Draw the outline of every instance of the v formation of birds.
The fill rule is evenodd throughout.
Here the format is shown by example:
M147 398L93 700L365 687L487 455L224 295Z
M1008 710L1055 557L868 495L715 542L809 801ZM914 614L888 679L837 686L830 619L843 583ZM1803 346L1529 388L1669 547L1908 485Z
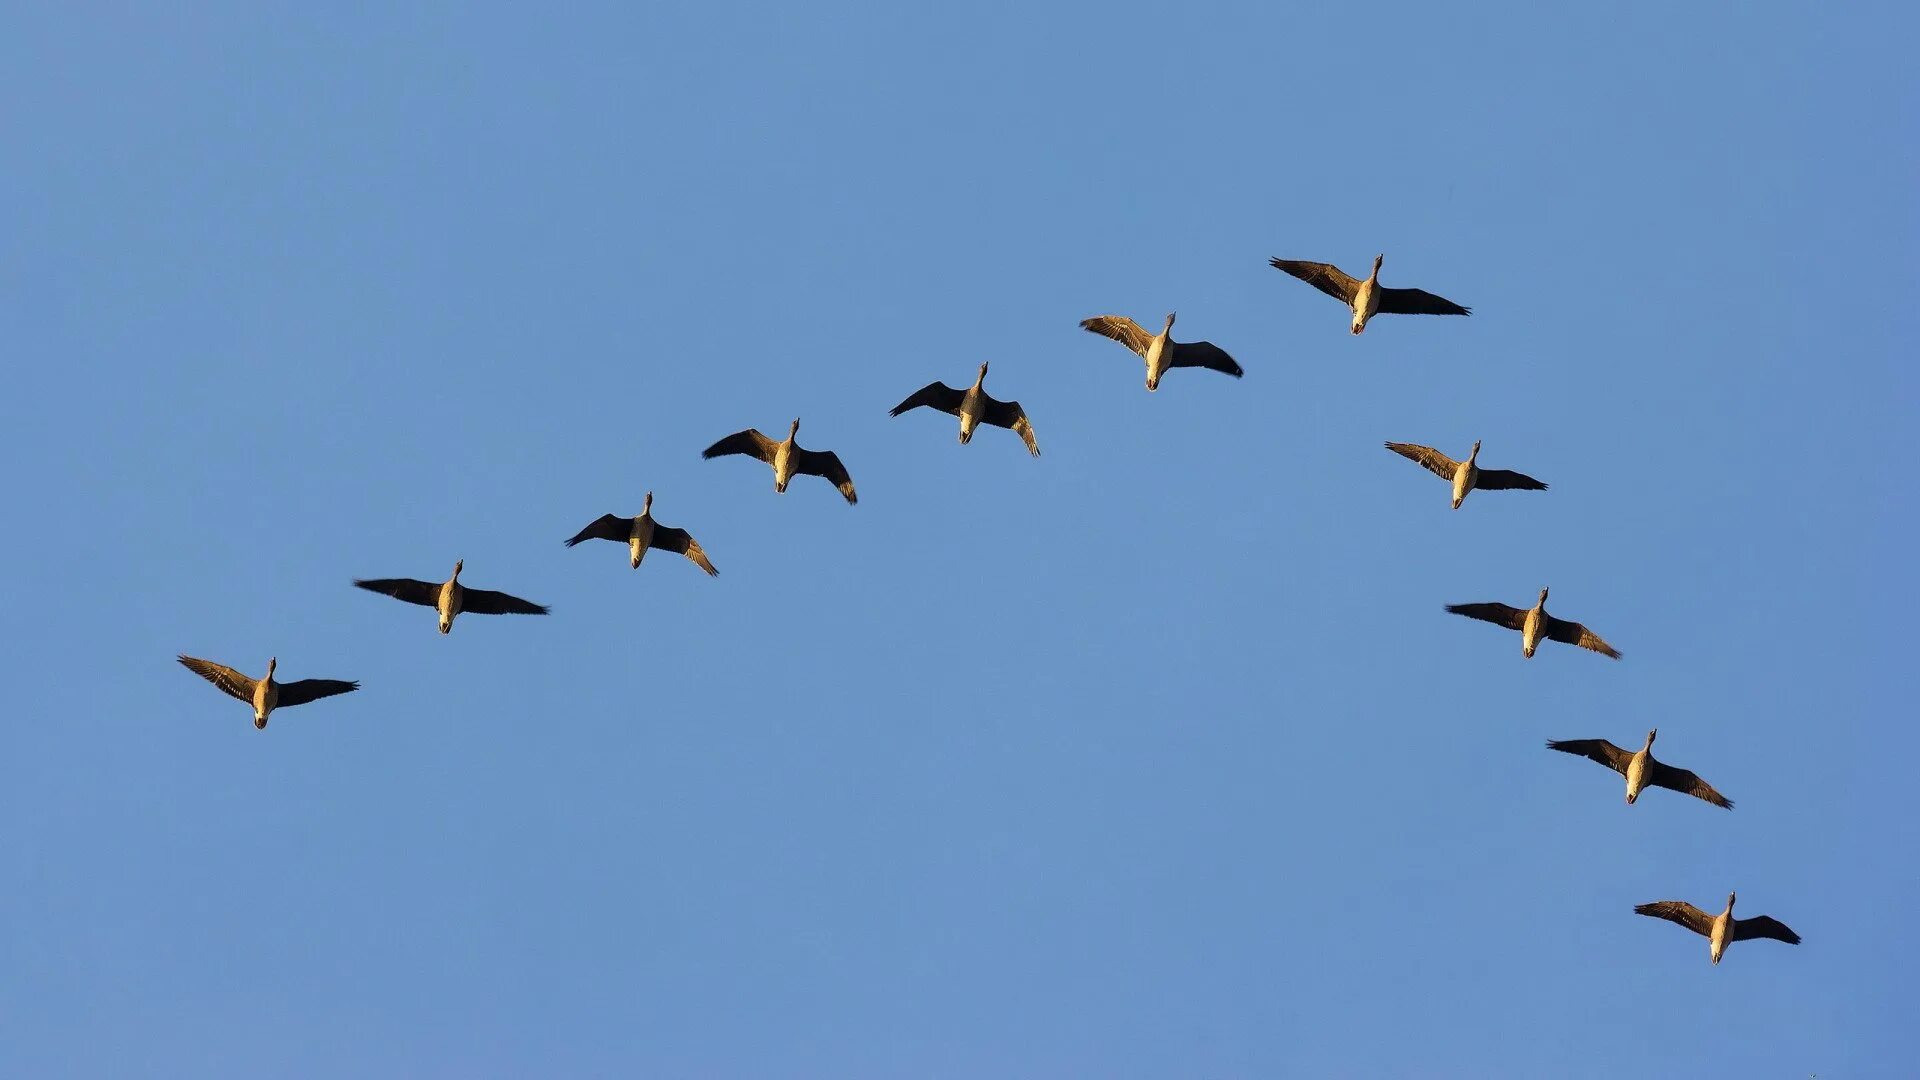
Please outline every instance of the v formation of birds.
M1372 318L1382 314L1470 315L1470 309L1422 289L1382 287L1378 279L1385 256L1376 256L1366 279L1353 278L1332 264L1274 258L1269 265L1341 301L1351 312L1350 334L1361 335ZM1083 320L1080 327L1124 345L1145 362L1145 389L1155 392L1169 370L1200 367L1239 378L1244 370L1226 351L1208 341L1174 341L1175 313L1169 313L1157 334L1122 315L1100 315ZM1625 778L1625 802L1632 805L1648 787L1666 788L1730 810L1734 804L1695 773L1656 760L1651 753L1658 729L1648 731L1639 750L1626 750L1604 739L1549 740L1546 748L1586 758ZM850 506L858 501L853 480L837 453L804 448L796 442L801 422L796 417L782 440L749 428L718 439L701 453L707 459L741 454L771 467L775 492L784 493L795 475L817 476L832 484ZM984 390L990 364L982 363L972 384L963 390L935 380L911 394L889 412L894 417L923 406L958 418L960 443L968 444L981 424L1017 433L1032 457L1041 455L1033 425L1019 401L995 399ZM436 610L438 633L448 634L459 614L549 614L548 607L506 593L474 588L461 581L462 560L443 582L403 578L355 579L356 587ZM218 663L183 655L178 662L252 708L255 727L264 730L273 711L360 689L357 682L332 679L275 680L277 658L268 659L265 675L258 680ZM1548 614L1549 589L1542 587L1532 607L1518 608L1496 602L1449 604L1444 610L1520 633L1523 657L1532 658L1543 640L1572 645L1618 660L1622 654L1585 625ZM653 492L647 492L639 515L604 514L564 542L568 548L594 538L626 545L631 568L638 569L649 550L681 555L711 576L719 573L701 545L685 530L653 519ZM1717 965L1731 942L1762 937L1798 945L1800 936L1769 916L1734 918L1732 893L1718 915L1682 901L1665 900L1636 905L1635 913L1674 922L1709 939L1711 962ZM1477 440L1463 461L1419 444L1387 442L1385 448L1418 464L1450 484L1452 509L1459 510L1471 491L1545 491L1548 485L1521 472L1481 467Z

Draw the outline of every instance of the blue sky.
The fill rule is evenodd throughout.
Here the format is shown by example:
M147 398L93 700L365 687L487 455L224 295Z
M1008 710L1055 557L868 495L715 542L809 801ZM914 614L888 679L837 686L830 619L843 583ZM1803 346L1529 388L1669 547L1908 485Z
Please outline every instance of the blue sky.
M590 6L566 14L448 5L343 13L302 5L41 5L14 9L0 51L5 399L8 722L0 727L0 1071L19 1076L1612 1076L1629 1055L1663 1075L1873 1077L1910 1069L1916 872L1911 598L1915 112L1910 5L1443 7L1381 2L1362 13L1323 6ZM1364 266L1380 251L1386 278L1472 305L1471 319L1384 317L1354 339L1337 304L1265 266L1272 255ZM1731 815L1663 791L1624 807L1617 777L1542 747L1547 738L1634 739L1658 724L1664 758L1696 769L1739 804ZM1241 361L1245 379L1177 371L1149 396L1138 360L1074 324L1104 311L1152 322L1167 312ZM800 416L803 445L839 451L861 490L857 508L806 477L776 498L764 467L698 457L719 436ZM460 557L469 582L553 605L550 619L467 617L442 639L430 613L350 588L354 576L442 577ZM173 661L180 651L288 677L359 678L363 691L277 715L268 730ZM932 378L962 385L986 359L990 391L1026 405L1045 457L994 429L959 447L950 417L885 411ZM1730 890L1804 934L1802 947L1742 942L1714 969L1704 940L1630 910L1663 897L1713 906ZM1541 585L1626 654L1620 664L1444 615L1448 601L1528 602ZM722 570L560 542L602 512L636 513L647 489ZM1546 479L1547 494L1482 493L1451 514L1443 484L1379 446L1400 439L1460 454L1478 437L1486 461Z

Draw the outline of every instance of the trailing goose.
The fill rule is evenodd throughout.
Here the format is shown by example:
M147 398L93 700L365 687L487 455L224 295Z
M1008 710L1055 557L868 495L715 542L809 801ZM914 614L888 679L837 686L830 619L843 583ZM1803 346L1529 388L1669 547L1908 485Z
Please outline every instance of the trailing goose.
M359 682L328 679L310 679L281 683L273 678L278 658L269 658L265 677L257 681L221 664L179 654L179 662L229 695L250 705L254 712L254 726L263 730L267 725L269 714L276 709L307 703L322 698L358 690Z
M1548 639L1585 648L1617 660L1621 654L1581 624L1558 619L1548 614L1544 606L1550 590L1542 587L1536 606L1524 610L1497 603L1452 604L1445 607L1448 612L1491 623L1522 633L1524 657L1531 658L1541 640Z
M1468 460L1457 462L1432 448L1408 443L1385 442L1386 448L1421 465L1452 484L1452 508L1457 510L1471 490L1546 490L1548 485L1526 475L1508 470L1483 469L1477 466L1477 457L1482 443L1476 439Z
M684 555L711 576L716 576L718 572L699 544L684 530L659 524L651 516L653 494L650 490L645 496L642 513L632 519L607 513L564 542L569 548L589 539L599 539L628 544L631 568L638 569L649 547L661 549Z
M746 455L767 463L773 468L776 492L783 493L795 474L815 475L827 479L835 485L850 505L858 503L854 485L847 471L836 454L830 451L813 451L798 447L796 440L800 419L792 420L788 437L782 441L771 440L754 428L738 432L719 440L703 451L702 456L707 459L730 455Z
M1803 939L1784 924L1769 916L1735 919L1732 914L1737 894L1730 892L1725 910L1717 915L1711 915L1687 902L1669 900L1637 905L1634 909L1636 913L1673 922L1710 939L1710 961L1717 966L1730 942L1757 939L1770 939L1797 945Z
M1332 264L1296 260L1270 259L1270 265L1313 286L1347 305L1352 311L1351 334L1361 334L1370 318L1379 314L1471 315L1470 309L1420 289L1381 287L1377 280L1385 256L1377 254L1370 275L1364 280L1354 279Z
M890 411L889 415L896 417L907 411L924 406L959 417L959 442L964 445L969 442L977 425L983 423L1012 430L1019 434L1032 456L1040 455L1032 425L1018 401L998 401L984 392L983 385L990 363L982 362L975 382L969 389L960 390L937 381L929 384L907 398Z
M1657 736L1657 728L1647 733L1643 747L1637 751L1627 751L1603 739L1565 740L1547 741L1548 749L1585 757L1623 775L1626 780L1626 802L1632 805L1647 786L1657 786L1690 795L1722 808L1732 809L1734 804L1693 772L1668 765L1653 758L1651 748Z
M382 594L410 603L435 608L439 616L438 629L441 634L447 634L455 617L461 613L484 614L549 614L549 608L504 593L468 588L458 581L464 560L457 560L451 577L444 582L435 583L409 579L356 579L353 584L363 589Z
M1156 335L1150 333L1129 318L1115 315L1103 315L1083 320L1080 324L1082 328L1119 342L1146 360L1146 389L1155 391L1166 370L1173 368L1206 368L1239 378L1244 375L1243 369L1230 355L1210 342L1174 342L1170 336L1178 313L1168 313L1162 331Z

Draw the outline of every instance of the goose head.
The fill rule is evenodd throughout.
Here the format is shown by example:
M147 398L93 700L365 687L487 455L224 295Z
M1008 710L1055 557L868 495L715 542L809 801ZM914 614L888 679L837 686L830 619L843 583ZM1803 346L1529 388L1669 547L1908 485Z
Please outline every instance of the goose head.
M266 670L266 678L271 681L277 666L277 657L270 657Z
M650 514L651 507L654 497L654 493L650 490L645 493L642 516Z
M1737 892L1730 892L1727 900L1726 913L1731 914L1737 898Z
M800 418L795 418L791 423L788 441L792 441L797 436L797 432L800 426Z
M454 568L452 577L457 580L458 577L462 571L464 563L462 559L457 559L456 564Z
M1162 333L1170 333L1175 323L1177 316L1177 312L1169 312L1165 318L1165 327Z
M1549 588L1543 586L1540 590L1536 606L1543 608L1548 598L1549 592Z
M1377 254L1373 262L1370 278L1377 280L1377 276L1383 264L1384 258L1384 254Z
M1475 440L1471 449L1468 461L1472 463L1476 461L1477 455L1480 451L1482 444L1480 440Z
M982 362L979 367L975 385L977 387L983 384L985 378L989 370L990 362Z

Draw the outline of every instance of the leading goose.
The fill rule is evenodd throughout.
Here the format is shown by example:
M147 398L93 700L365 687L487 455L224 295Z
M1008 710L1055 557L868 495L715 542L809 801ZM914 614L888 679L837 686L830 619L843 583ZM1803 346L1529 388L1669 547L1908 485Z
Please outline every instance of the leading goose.
M1548 614L1544 606L1550 590L1542 587L1535 607L1523 610L1496 603L1449 604L1445 611L1512 629L1523 634L1523 656L1532 658L1541 639L1550 639L1588 649L1617 660L1622 654L1581 624L1558 619Z
M1470 490L1546 490L1548 485L1523 474L1508 470L1480 469L1476 463L1482 442L1475 440L1468 460L1457 462L1432 448L1414 444L1385 442L1386 448L1421 465L1452 484L1452 508L1458 510Z
M642 513L636 517L628 518L606 513L564 543L570 548L588 539L600 539L623 543L629 546L631 567L637 570L649 548L661 549L684 555L711 576L717 576L717 571L699 544L684 530L659 524L650 516L654 492L648 491L645 496Z
M255 728L263 730L267 725L269 714L277 708L303 704L322 698L358 690L359 682L328 679L308 679L285 683L276 682L273 677L278 658L269 658L265 677L257 681L221 664L179 654L179 662L229 695L247 703L253 708Z
M1080 324L1082 328L1119 342L1146 360L1146 389L1154 391L1167 370L1174 368L1205 368L1241 378L1244 370L1230 355L1210 342L1175 342L1169 337L1178 313L1168 313L1162 332L1152 335L1128 317L1104 315L1083 320Z
M353 585L417 605L434 607L438 614L438 631L448 635L453 619L462 612L477 614L549 614L549 608L504 593L468 588L458 581L464 560L457 560L451 576L444 582L428 582L411 579L355 579Z
M1732 809L1733 803L1691 771L1670 766L1653 758L1651 748L1657 736L1657 729L1648 730L1643 747L1637 751L1627 751L1603 739L1565 740L1547 741L1548 749L1585 757L1623 775L1626 780L1625 802L1632 805L1647 786L1657 786L1687 794L1723 808Z
M741 430L716 442L701 453L707 459L730 455L746 455L767 463L773 468L776 492L783 493L795 474L816 475L827 479L835 485L850 506L858 502L854 486L847 471L836 454L830 451L813 451L798 447L796 440L800 419L792 420L788 437L782 441L771 440L756 429Z
M959 417L959 443L968 444L977 425L983 423L1012 430L1019 434L1032 456L1040 455L1032 425L1019 402L995 400L984 391L983 384L989 368L988 361L979 366L976 382L968 389L960 390L937 381L929 384L907 398L889 412L894 418L914 408L927 407Z
M1352 278L1330 263L1270 258L1270 265L1347 304L1352 313L1350 332L1355 335L1362 334L1370 318L1377 314L1470 315L1470 309L1420 289L1381 287L1377 280L1385 256L1376 254L1370 275L1364 280Z
M1687 902L1669 900L1637 905L1633 910L1638 914L1668 920L1710 939L1710 961L1717 966L1730 942L1757 939L1770 939L1796 945L1802 942L1800 936L1778 920L1768 916L1737 919L1732 914L1737 894L1730 892L1725 910L1717 915L1711 915Z

